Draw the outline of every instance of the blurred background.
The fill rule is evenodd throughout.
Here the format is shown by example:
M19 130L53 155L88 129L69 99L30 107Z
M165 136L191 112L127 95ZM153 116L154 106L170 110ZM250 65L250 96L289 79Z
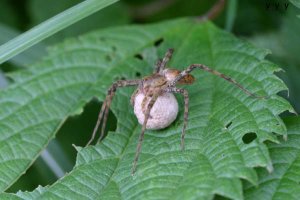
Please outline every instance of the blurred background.
M260 47L269 49L273 52L266 57L281 67L286 72L280 72L276 74L282 78L289 88L289 94L282 91L282 96L290 101L298 113L300 113L300 17L298 17L300 10L287 0L227 0L221 14L214 19L214 23L221 28L231 33ZM46 55L47 46L60 42L69 37L74 37L96 29L101 29L111 26L151 23L180 17L193 16L200 16L207 12L216 2L208 0L191 0L187 1L181 0L123 0L63 30L5 63L0 66L0 89L7 87L12 81L3 74L18 70L23 70ZM55 139L51 141L47 148L29 169L7 192L14 192L21 190L33 190L39 185L45 186L54 182L60 177L71 170L75 163L76 157L76 151L72 144L83 146L87 143L95 123L101 103L95 100L85 106L82 115L70 117L64 124L57 134ZM51 17L80 2L80 0L0 0L0 44L4 43L18 35ZM116 127L116 119L111 112L107 129L113 131Z

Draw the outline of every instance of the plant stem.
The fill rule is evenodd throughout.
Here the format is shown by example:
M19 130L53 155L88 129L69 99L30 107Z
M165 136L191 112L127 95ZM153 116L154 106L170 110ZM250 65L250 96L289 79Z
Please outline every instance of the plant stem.
M218 0L205 14L198 17L196 18L202 21L203 20L212 20L219 16L219 15L222 11L226 2L226 0Z
M230 32L232 30L236 16L237 10L237 4L238 4L237 0L229 0L228 3L228 5L226 15L225 30L229 31Z

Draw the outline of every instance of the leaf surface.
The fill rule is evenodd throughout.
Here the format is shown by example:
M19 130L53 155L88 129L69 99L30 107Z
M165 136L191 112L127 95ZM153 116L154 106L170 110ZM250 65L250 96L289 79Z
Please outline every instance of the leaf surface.
M266 199L264 200L273 199L273 200L280 199L286 199L295 200L299 199L300 195L300 129L300 117L290 117L285 120L288 130L288 140L286 141L281 140L281 144L268 144L269 149L270 153L274 166L274 172L270 174L262 169L258 169L259 183L259 187L255 187L248 185L245 186L245 195L246 199Z
M141 127L137 122L129 102L133 88L124 88L119 90L112 104L112 110L118 119L116 132L112 132L99 144L85 148L77 147L78 153L76 165L72 171L54 184L39 192L34 192L36 199L171 199L212 199L216 193L233 199L243 199L241 178L257 185L257 175L253 167L262 166L272 172L272 164L267 147L263 142L267 140L278 142L275 133L286 137L286 128L278 115L285 110L294 111L287 101L275 94L286 88L285 84L272 73L280 69L264 59L268 51L254 47L217 28L209 22L198 23L190 19L180 19L151 25L118 27L96 32L74 39L70 39L50 49L49 55L40 62L28 69L10 75L16 83L0 93L0 176L0 190L4 190L10 185L24 172L53 137L67 117L79 113L83 106L95 96L103 99L106 91L113 81L123 78L136 79L139 73L145 76L152 72L156 59L163 56L167 48L176 48L170 66L181 70L193 63L202 63L234 78L249 90L259 95L269 95L271 98L260 100L251 98L236 87L222 79L199 70L193 72L197 80L195 84L184 87L189 91L190 101L190 112L186 138L186 151L180 151L180 136L183 119L183 106L176 121L169 127L163 130L146 132L137 172L135 177L130 176L130 172ZM178 96L179 104L183 105L182 96ZM257 136L249 140L248 135Z

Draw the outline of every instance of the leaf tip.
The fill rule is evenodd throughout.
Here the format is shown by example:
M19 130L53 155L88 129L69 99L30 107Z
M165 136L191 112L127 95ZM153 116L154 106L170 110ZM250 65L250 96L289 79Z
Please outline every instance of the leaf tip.
M289 110L290 113L294 114L298 117L299 116L295 109L291 106L291 108Z

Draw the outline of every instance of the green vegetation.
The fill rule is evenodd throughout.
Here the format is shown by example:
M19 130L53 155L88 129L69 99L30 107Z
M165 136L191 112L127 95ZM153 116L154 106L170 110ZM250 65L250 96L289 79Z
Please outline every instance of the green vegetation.
M187 16L204 14L214 3L193 1L188 4L183 1L172 1L160 10L151 10L154 1L139 1L127 0L114 4L114 0L99 1L89 0L78 5L81 14L73 15L74 8L65 10L79 1L48 1L26 0L22 5L30 9L13 7L8 1L0 2L0 7L8 11L3 14L7 19L0 21L0 40L4 43L0 48L0 60L3 72L0 81L7 82L0 91L0 199L197 199L298 199L300 195L300 119L291 112L300 111L298 98L300 62L297 53L300 28L299 10L291 4L298 4L294 0L286 10L266 10L265 4L258 1L248 2L229 1L220 15L212 21L203 21ZM184 86L190 94L190 112L186 138L186 150L180 151L180 136L183 120L183 98L177 95L181 111L174 123L166 129L146 132L136 175L132 177L130 172L141 128L134 115L129 100L134 88L123 88L118 90L112 105L105 139L100 143L85 147L96 121L97 113L109 87L115 80L140 78L151 73L157 59L162 57L168 47L176 50L169 65L180 70L193 63L202 63L230 76L257 95L270 97L266 99L254 99L233 85L204 71L192 71L197 80L194 85ZM9 37L17 35L23 28L20 23L36 27L6 43ZM253 13L253 19L242 17L242 10L249 8ZM27 17L18 22L19 11L27 13ZM258 21L251 25L255 30L248 30L247 23L254 19ZM59 24L50 24L58 18ZM144 15L136 11L145 9ZM285 95L289 87L291 96ZM98 10L97 14L84 18ZM44 24L34 26L48 19ZM283 74L281 68L288 72ZM285 80L287 85L277 75ZM260 19L263 12L265 17Z

